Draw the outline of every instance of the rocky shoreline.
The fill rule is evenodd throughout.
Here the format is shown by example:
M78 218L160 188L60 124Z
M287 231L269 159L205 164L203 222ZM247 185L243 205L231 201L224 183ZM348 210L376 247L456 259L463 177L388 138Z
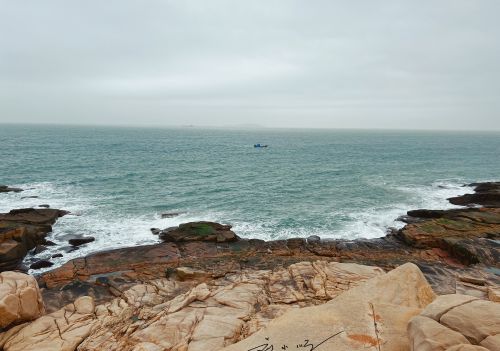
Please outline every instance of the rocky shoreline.
M269 241L239 238L229 226L208 222L187 223L175 228L154 231L163 242L157 244L105 251L72 260L60 267L36 276L45 310L57 320L57 313L76 315L86 323L77 326L86 330L66 350L92 350L215 350L242 340L230 350L261 350L252 347L254 338L273 320L277 321L268 332L278 340L281 332L293 332L293 321L278 328L280 316L298 308L327 304L338 305L343 298L348 305L360 299L393 304L395 309L410 308L404 324L404 334L397 322L390 329L402 340L390 347L379 340L356 336L344 340L350 348L334 348L344 350L371 347L375 349L409 349L414 341L429 338L425 331L430 319L442 326L442 320L429 313L409 325L409 342L405 331L410 317L419 314L437 295L460 296L470 296L467 302L488 301L487 309L497 311L500 299L500 183L475 183L475 193L450 199L451 203L468 207L448 210L413 210L402 219L408 224L382 238L355 240L322 240L316 237ZM23 209L0 215L0 271L15 269L27 251L42 243L52 224L64 211L48 209ZM389 272L398 272L393 280L384 282L389 292L391 286L419 285L419 291L406 291L406 298L418 302L393 303L401 298L395 288L391 302L379 291L373 290L373 296L369 298L364 282L388 279ZM13 336L15 326L0 335L0 346L7 350L16 350ZM465 336L465 341L475 345L500 332L500 324L481 339ZM496 342L490 340L480 348L462 350L498 350L490 347ZM173 339L167 342L154 334L166 333ZM221 336L219 330L223 324L232 331ZM443 348L412 348L416 350L447 350ZM78 323L65 320L68 327L75 328ZM457 330L457 326L445 323L444 327ZM340 316L338 322L344 325L349 324ZM211 318L214 323L202 324ZM91 314L79 313L92 310ZM241 344L248 348L235 347Z

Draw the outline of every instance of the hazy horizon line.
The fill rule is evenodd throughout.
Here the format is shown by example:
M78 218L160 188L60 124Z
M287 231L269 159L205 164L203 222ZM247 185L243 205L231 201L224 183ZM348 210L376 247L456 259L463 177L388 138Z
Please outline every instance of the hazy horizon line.
M92 127L115 128L131 128L152 129L156 128L163 129L185 129L236 130L315 130L313 131L324 130L351 131L396 131L409 132L413 131L418 132L465 132L500 133L500 129L442 129L420 128L392 128L384 127L380 128L372 127L367 128L357 127L299 127L289 126L285 127L277 126L269 126L254 124L209 125L183 124L137 124L133 123L121 124L104 124L82 123L77 123L29 122L0 122L0 125L21 126L45 126L68 127Z

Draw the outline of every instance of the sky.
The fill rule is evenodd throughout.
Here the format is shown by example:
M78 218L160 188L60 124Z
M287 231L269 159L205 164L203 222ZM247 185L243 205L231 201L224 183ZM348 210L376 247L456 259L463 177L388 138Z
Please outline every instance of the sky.
M42 123L165 126L247 126L309 128L356 128L500 130L500 0L382 0L323 1L265 0L240 1L232 0L0 0L0 123Z

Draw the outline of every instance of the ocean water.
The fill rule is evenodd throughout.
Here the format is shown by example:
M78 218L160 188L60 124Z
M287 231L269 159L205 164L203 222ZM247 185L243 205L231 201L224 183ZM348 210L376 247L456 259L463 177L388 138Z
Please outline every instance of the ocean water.
M0 183L28 189L20 193L0 194L0 212L45 204L72 212L57 222L49 239L61 245L67 245L67 239L73 234L94 235L96 241L53 261L59 265L72 258L100 250L158 242L150 231L151 227L164 228L190 221L209 220L232 224L236 233L246 238L275 239L318 235L324 238L370 238L384 236L388 227L399 227L403 224L395 219L413 208L451 208L446 198L472 191L462 185L474 181L498 180L500 173L500 133L492 133L324 130L226 130L187 128L126 128L0 125L0 144L1 156ZM60 250L56 247L38 255L42 259ZM161 219L163 212L177 212L177 217ZM269 144L269 148L255 149L253 143Z

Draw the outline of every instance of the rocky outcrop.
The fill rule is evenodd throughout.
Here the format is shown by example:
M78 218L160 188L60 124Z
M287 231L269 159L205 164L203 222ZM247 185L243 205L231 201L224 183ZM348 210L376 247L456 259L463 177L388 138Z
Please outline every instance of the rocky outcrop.
M33 320L41 316L44 312L44 307L41 294L37 283L34 277L25 274L14 272L2 272L0 275L0 329L24 322Z
M340 295L324 305L292 310L275 319L264 328L242 341L223 349L229 351L296 349L298 345L305 349L319 349L320 344L322 350L350 351L371 349L375 350L398 351L408 349L408 340L406 330L408 320L419 313L423 307L434 300L435 295L418 268L412 264L406 264L382 276L374 278Z
M213 222L190 222L179 225L178 227L168 228L160 232L159 235L160 239L167 242L199 241L229 242L238 240L238 238L234 232L230 230L232 226L228 225L224 225Z
M424 309L420 315L412 318L408 325L408 333L410 341L411 350L422 351L453 350L500 350L500 303L482 300L468 296L460 295L442 295Z
M38 245L45 243L45 236L52 230L52 226L58 218L69 212L55 209L38 209L28 208L13 210L8 213L4 213L0 214L0 271L13 270L19 268L20 263L29 251Z
M455 210L425 213L426 217L420 221L407 224L398 234L403 241L410 246L423 249L434 248L443 249L459 261L466 264L482 263L490 265L497 265L500 261L500 246L497 242L500 237L500 208L482 208L474 209Z
M24 190L20 188L11 187L4 185L0 185L0 193L13 192L20 192Z
M464 206L479 205L486 207L500 207L500 182L488 182L484 183L474 183L469 185L474 187L475 194L468 194L448 199L452 204Z
M209 272L198 271L195 275L189 267L180 267L170 272L170 278L154 279L142 284L135 285L124 291L118 298L96 307L94 311L91 298L81 298L59 310L22 327L0 335L0 345L4 345L4 351L21 350L74 350L78 344L78 350L156 350L216 350L245 338L267 325L270 321L288 311L303 307L321 304L371 279L386 275L380 268L352 264L318 261L297 263L288 267L271 270L242 270L217 278ZM422 303L410 298L402 291L402 298L411 304ZM426 287L418 284L407 288L424 292ZM422 298L433 298L430 291L427 297Z

